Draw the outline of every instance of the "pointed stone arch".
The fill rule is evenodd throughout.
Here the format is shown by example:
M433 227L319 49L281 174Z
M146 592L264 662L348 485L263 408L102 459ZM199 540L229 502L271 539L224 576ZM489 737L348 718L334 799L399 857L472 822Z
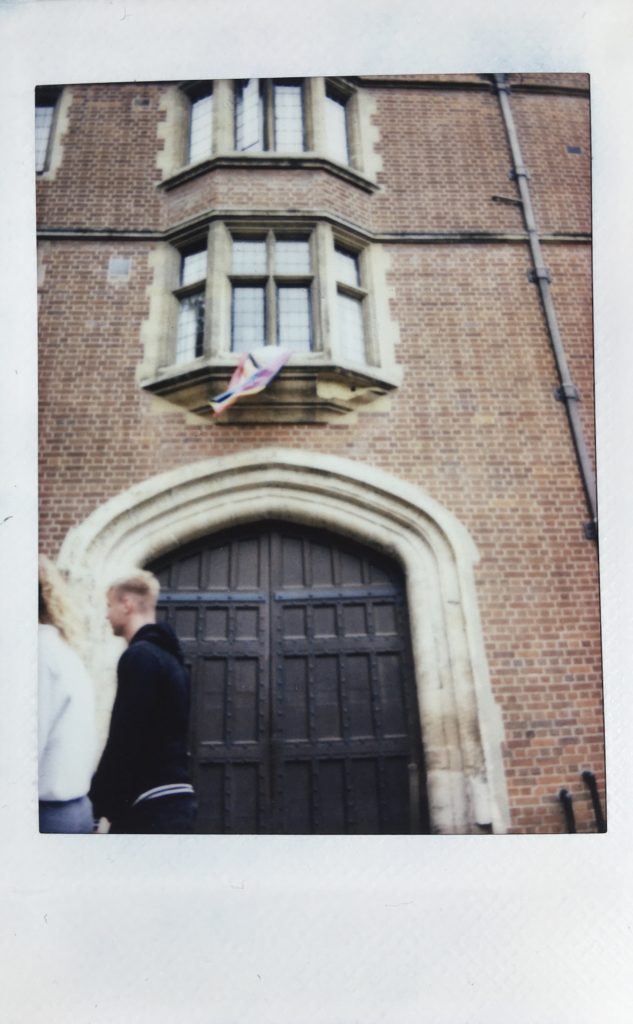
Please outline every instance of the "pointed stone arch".
M491 689L472 570L479 557L467 529L446 509L420 488L367 464L313 452L275 448L204 460L149 478L106 502L66 536L58 561L94 616L92 635L102 637L102 596L109 581L129 568L143 564L198 537L248 521L274 519L321 527L366 544L399 560L406 576L413 655L427 768L431 821L434 832L450 834L508 830L509 821L501 749L503 735L500 713Z

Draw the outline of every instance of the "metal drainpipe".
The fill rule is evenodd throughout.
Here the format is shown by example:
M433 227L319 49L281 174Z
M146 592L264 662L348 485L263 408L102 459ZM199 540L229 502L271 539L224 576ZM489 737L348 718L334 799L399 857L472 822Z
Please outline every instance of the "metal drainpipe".
M550 277L544 262L528 184L528 175L523 161L509 98L510 89L506 74L495 74L494 78L512 156L514 173L519 187L525 224L528 234L534 270L534 277L538 284L547 326L561 384L556 397L565 403L591 519L585 526L585 533L588 538L597 540L597 510L596 481L580 421L578 405L580 395L571 378L558 326L550 288Z

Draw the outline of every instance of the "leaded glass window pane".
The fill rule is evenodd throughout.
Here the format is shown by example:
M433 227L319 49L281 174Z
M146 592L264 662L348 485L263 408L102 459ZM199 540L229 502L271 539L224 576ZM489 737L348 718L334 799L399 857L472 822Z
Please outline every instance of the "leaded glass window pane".
M337 247L335 251L336 265L336 275L337 281L352 287L360 287L360 279L358 259L355 255L347 252Z
M232 351L244 352L253 347L265 344L265 292L263 287L233 286Z
M213 101L212 93L191 101L189 151L188 155L190 163L201 160L211 155L212 149Z
M181 269L181 285L185 286L205 279L207 274L207 249L201 251L185 255L182 260Z
M49 106L37 106L35 109L35 164L37 173L45 170L49 142L53 120L54 110L54 105Z
M258 79L252 79L238 88L236 99L235 124L236 136L236 149L240 151L261 151L264 147L264 118L263 103Z
M309 241L305 240L291 240L277 239L275 247L275 271L279 274L297 275L310 273L311 266Z
M326 95L326 131L327 149L330 156L343 163L349 163L349 148L347 132L347 122L346 103L332 96Z
M303 116L302 89L300 85L274 85L274 127L275 147L276 151L294 153L303 151L304 147Z
M278 344L282 347L294 351L305 351L311 349L311 331L310 298L308 287L279 287L277 291L278 337Z
M182 298L180 302L177 329L176 356L176 363L186 362L203 354L204 310L204 293L200 292Z
M337 298L337 312L339 347L344 358L356 362L365 362L365 349L362 306L362 300L348 295L339 291Z
M232 269L234 273L254 275L265 275L267 270L266 240L234 240L232 248Z

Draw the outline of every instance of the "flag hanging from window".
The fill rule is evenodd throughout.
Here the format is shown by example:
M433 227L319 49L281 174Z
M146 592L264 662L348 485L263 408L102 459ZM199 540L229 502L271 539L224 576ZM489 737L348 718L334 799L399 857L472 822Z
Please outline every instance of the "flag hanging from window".
M277 375L290 357L291 352L276 346L267 346L242 355L229 383L227 390L210 401L214 416L219 415L243 396L256 394L264 390Z

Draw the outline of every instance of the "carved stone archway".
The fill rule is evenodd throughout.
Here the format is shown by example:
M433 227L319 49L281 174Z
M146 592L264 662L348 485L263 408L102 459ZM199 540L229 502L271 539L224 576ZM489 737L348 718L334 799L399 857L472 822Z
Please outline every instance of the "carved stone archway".
M448 834L474 833L482 829L506 832L509 822L501 748L503 733L500 714L491 690L473 574L478 555L468 531L451 513L422 490L370 465L306 451L273 448L206 460L151 477L106 502L66 536L58 561L92 613L95 650L104 649L102 596L109 581L133 567L141 565L193 539L248 521L271 519L284 520L327 529L362 542L398 559L406 575L412 646L426 760L432 831ZM108 657L95 655L95 674L103 676Z

